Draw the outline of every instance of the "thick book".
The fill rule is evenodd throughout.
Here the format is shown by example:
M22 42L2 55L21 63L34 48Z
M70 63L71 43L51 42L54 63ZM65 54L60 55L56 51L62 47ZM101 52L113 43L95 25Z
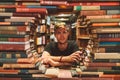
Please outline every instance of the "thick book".
M120 75L112 74L104 74L99 76L102 78L119 78L116 80L119 80L120 79Z
M23 35L11 34L0 34L0 37L5 38L23 38L29 35Z
M104 47L99 47L99 53L119 53L120 51L119 47L120 47L120 46L103 46Z
M27 64L25 63L29 64L33 62L32 61L30 58L10 58L12 59L8 58L0 58L0 63L23 63Z
M104 38L101 38L97 39L101 42L105 42L103 41L107 42L105 41L111 42L115 42L113 41L117 42L120 41L120 38L113 38L115 37L111 38L106 38L108 37Z
M89 62L91 63L86 63L85 66L92 67L109 67L116 66L120 66L120 63L115 62L117 63L112 62L114 63L110 62L109 63L99 62Z
M5 31L9 30L10 31L30 31L30 27L28 26L0 26L0 32L1 30Z
M5 37L7 38L0 37L0 43L2 41L15 42L25 42L30 40L29 37L30 36L25 36L27 37L19 38L9 38Z
M95 15L91 16L86 16L87 19L111 19L118 18L119 20L120 16L119 14L115 14L113 15L103 15L93 16Z
M109 23L102 22L104 23L100 22L102 23L94 23L90 26L95 27L103 27L103 26L105 27L109 26L107 27L114 26L119 26L120 23L118 22L110 22L112 23L108 22Z
M0 22L0 26L26 26L30 23L27 22Z
M120 6L119 5L117 6L100 6L100 10L120 10Z
M88 10L81 10L80 13L80 15L92 16L105 15L106 15L106 11L104 10L92 10L94 11Z
M30 69L34 69L35 68L35 64L26 64L22 63L24 64L20 63L22 64L18 63L14 63L8 64L10 63L5 63L4 65L3 63L3 68L6 69L13 69L17 68L21 69L25 68Z
M14 50L26 50L30 48L30 44L0 44L0 51L5 50L13 51Z
M111 39L116 38L114 39L120 38L120 33L118 32L119 33L116 32L114 33L106 33L102 34L101 32L101 34L97 34L97 38L100 39L108 38L108 41L111 37ZM110 30L113 29L120 29L118 28L110 28ZM105 29L106 29L106 28L105 27ZM107 27L107 29L108 29L108 28Z
M112 18L104 19L106 18L100 19L102 18L98 19L90 19L90 22L94 23L98 23L111 22L111 23L114 22L120 22L120 19L118 18Z
M40 4L43 5L67 5L67 1L40 1Z
M15 8L0 8L0 11L3 12L25 12L34 13L47 14L47 9L45 8L22 8L19 7Z
M21 12L9 12L5 13L7 12L2 12L1 14L0 12L0 17L1 17L5 18L4 17L10 18L10 16L21 17L40 17L38 16L42 14L37 13L24 13L24 14Z
M68 2L69 6L115 6L119 5L119 2L105 2L107 1L102 2L98 2L92 1L94 2L75 2L69 3Z
M2 30L1 32L0 30L0 34L9 34L7 35L11 34L22 35L26 35L28 33L24 31L19 31L15 30L17 31L11 30L12 31L8 30Z
M120 53L94 53L94 59L120 59Z
M6 58L10 59L13 58L11 59L16 58L27 58L27 51L2 51L0 52L0 56L1 60L3 58L7 59Z
M45 71L45 75L50 77L53 78L58 77L59 72L59 68L49 68Z
M106 10L106 14L109 15L111 15L120 14L120 10Z
M114 42L110 42L106 41L107 42L103 41L105 42L99 42L99 46L101 47L108 46L120 46L120 42L118 41Z
M92 29L91 32L94 33L120 33L120 28L99 28L95 29Z

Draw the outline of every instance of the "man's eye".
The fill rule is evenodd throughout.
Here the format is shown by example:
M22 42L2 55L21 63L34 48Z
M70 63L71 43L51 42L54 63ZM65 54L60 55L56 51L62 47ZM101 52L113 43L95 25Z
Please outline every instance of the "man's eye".
M61 32L57 32L57 34L61 34Z

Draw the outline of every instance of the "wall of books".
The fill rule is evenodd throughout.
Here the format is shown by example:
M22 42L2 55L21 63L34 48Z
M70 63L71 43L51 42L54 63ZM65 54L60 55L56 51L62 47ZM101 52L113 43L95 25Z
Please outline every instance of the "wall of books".
M26 80L31 80L33 77L32 73L33 74L42 72L37 70L39 69L36 66L36 62L35 60L41 55L37 54L37 50L38 46L35 45L40 44L41 44L42 41L37 42L37 41L39 37L36 32L38 30L42 30L42 32L44 31L43 28L47 27L43 25L42 27L41 22L46 17L47 13L47 9L45 8L37 7L37 3L38 4L40 5L40 1L34 0L1 0L0 3L0 80ZM44 43L42 44L46 44L44 39ZM41 28L43 29L38 29Z
M120 78L120 49L119 51L120 45L120 1L118 0L60 0L62 1L56 0L0 0L0 80L54 80L119 80ZM45 34L49 34L49 26L46 25L46 16L48 13L48 11L55 13L53 10L57 11L56 7L54 10L53 8L55 7L50 7L50 6L54 5L59 6L61 5L73 7L75 9L72 11L77 11L79 12L79 16L77 21L76 38L80 47L84 48L85 50L88 49L86 52L87 57L84 58L82 66L77 66L77 68L72 68L72 70L62 70L62 72L58 71L59 70L57 67L57 71L50 69L52 73L48 75L52 75L53 76L49 76L42 74L45 73L45 66L41 66L41 63L36 63L36 60L41 56L36 52L40 53L43 51L45 44L49 41L45 38L50 36ZM49 5L49 7L48 6L40 6L43 5ZM57 77L61 78L59 79L55 78ZM52 74L54 72L55 76ZM58 76L58 73L62 73L60 74ZM39 68L38 70L38 66L40 66ZM53 78L51 79L51 77L55 77ZM89 60L87 59L86 58L89 58Z
M119 74L120 69L120 65L118 65L120 62L120 48L119 50L120 44L119 46L120 40L119 41L120 35L120 24L119 26L120 18L120 1L111 1L106 0L102 1L97 1L78 3L80 5L74 6L74 10L77 11L79 11L79 16L77 20L77 30L76 28L77 33L76 33L78 44L79 42L80 47L89 49L90 52L87 52L91 54L91 60L92 61L88 62L85 61L84 65L86 66L82 67L80 68L83 69L83 72L102 72L102 74L100 73L98 73L99 77L113 77L114 75L114 80L120 79L116 76L120 76L120 72Z

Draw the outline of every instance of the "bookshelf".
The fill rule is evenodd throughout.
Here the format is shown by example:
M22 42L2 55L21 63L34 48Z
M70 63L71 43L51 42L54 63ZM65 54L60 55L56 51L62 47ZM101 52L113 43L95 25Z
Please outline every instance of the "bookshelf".
M90 39L90 28L89 30L90 25L89 20L86 19L85 16L79 16L76 23L77 23L76 26L76 40L78 44L78 45L80 48L84 48L85 50L86 46L87 48L88 42Z

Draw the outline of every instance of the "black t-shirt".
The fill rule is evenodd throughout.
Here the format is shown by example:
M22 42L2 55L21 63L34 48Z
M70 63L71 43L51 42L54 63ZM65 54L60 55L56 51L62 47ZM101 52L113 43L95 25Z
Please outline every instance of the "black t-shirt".
M45 51L49 52L52 56L67 56L73 53L74 52L79 50L79 48L76 42L74 41L68 41L68 44L67 49L63 50L65 51L60 51L57 45L57 42L51 42L48 44L46 46L44 50Z

